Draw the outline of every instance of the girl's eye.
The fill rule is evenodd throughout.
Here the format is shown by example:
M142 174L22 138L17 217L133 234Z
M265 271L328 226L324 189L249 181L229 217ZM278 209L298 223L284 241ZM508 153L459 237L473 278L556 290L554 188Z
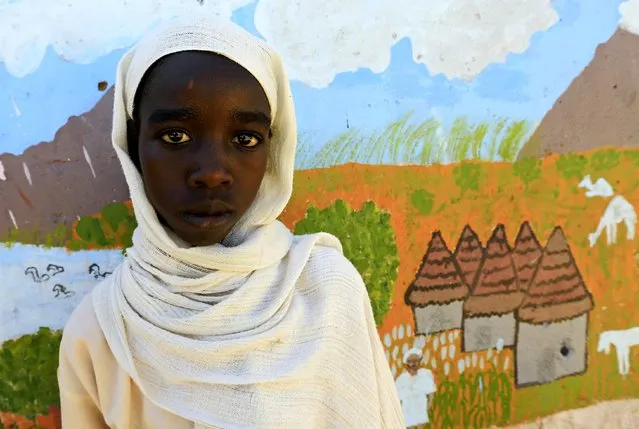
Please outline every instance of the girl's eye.
M185 133L181 131L174 130L166 133L161 136L161 138L164 142L172 144L178 144L185 143L190 141L190 137Z
M256 146L261 143L261 139L258 138L258 137L247 134L240 134L233 139L233 142L243 147L251 148Z

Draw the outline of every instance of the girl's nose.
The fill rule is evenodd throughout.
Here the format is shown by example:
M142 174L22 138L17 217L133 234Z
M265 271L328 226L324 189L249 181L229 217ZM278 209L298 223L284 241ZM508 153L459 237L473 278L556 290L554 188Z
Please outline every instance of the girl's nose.
M197 188L213 188L221 186L229 186L234 181L227 166L225 150L218 144L203 144L201 149L194 156L196 157L194 170L190 174L187 182L190 187Z

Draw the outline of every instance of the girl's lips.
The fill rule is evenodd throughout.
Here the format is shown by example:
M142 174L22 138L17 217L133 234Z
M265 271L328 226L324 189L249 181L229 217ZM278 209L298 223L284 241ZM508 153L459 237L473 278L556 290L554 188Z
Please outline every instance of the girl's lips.
M230 211L223 211L225 212L211 213L184 213L183 216L184 220L191 225L199 229L207 230L216 229L230 221L234 212Z

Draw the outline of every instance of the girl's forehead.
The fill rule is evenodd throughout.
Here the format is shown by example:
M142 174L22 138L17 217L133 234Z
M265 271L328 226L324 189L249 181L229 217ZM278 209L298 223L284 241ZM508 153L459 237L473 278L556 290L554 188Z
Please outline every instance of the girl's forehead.
M191 87L195 84L196 80L207 80L214 79L218 81L222 80L226 81L243 80L249 77L256 80L249 71L244 68L239 64L228 58L213 52L191 51L183 51L165 56L154 63L145 73L145 77L152 81L160 81L165 84L169 84L173 82L184 83L190 83Z
M247 70L237 63L226 57L212 52L190 51L185 51L165 56L151 66L145 75L137 91L138 95L137 106L160 103L166 103L167 98L173 97L173 104L187 104L194 99L198 99L202 102L216 103L214 98L206 99L205 94L231 93L250 103L264 104L268 114L270 110L267 96L257 79Z

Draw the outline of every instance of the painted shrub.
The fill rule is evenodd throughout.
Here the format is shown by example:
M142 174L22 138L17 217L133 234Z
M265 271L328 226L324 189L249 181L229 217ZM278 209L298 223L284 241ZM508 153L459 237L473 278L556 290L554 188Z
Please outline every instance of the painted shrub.
M307 234L319 232L325 232L335 235L342 243L344 255L350 260L361 275L366 285L376 322L379 326L389 308L392 299L399 261L395 239L395 235L390 223L390 214L378 209L374 202L370 201L363 204L361 210L352 210L344 200L337 200L334 204L324 209L319 209L313 206L309 207L304 218L295 225L295 234Z

